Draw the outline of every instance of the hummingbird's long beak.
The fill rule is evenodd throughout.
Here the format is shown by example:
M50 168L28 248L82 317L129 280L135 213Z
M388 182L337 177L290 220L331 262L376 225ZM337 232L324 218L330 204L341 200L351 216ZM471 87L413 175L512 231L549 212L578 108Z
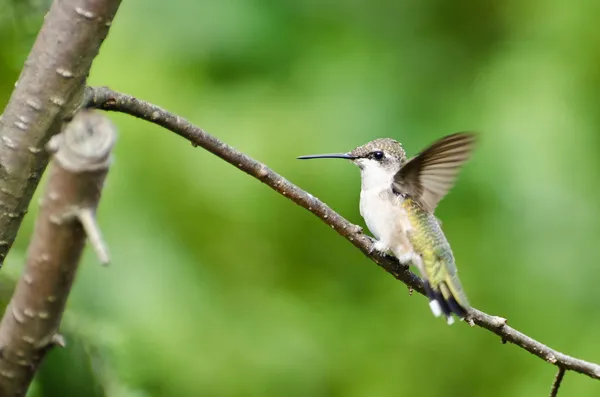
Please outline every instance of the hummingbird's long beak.
M336 158L347 159L352 160L357 158L346 153L338 153L336 154L325 154L311 155L301 156L296 159L307 159L326 158Z

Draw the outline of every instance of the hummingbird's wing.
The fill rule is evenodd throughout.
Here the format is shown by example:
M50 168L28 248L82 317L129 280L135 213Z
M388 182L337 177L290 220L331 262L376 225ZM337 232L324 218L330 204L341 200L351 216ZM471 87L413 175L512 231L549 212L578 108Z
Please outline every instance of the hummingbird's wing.
M395 192L408 195L420 205L426 211L433 213L440 200L446 195L453 186L460 168L469 158L475 144L476 138L474 133L456 133L440 139L416 156L408 161L396 174L392 183L392 187Z

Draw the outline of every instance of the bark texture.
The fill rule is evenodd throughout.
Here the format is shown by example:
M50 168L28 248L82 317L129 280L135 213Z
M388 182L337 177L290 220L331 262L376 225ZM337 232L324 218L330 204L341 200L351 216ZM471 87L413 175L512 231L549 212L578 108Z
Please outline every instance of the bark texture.
M55 0L52 4L7 105L0 120L0 268L14 241L33 194L48 162L48 155L43 149L50 138L59 132L64 122L69 120L81 102L91 64L108 32L121 0Z
M62 134L53 137L48 146L54 154L47 187L40 204L40 212L28 250L25 268L0 324L0 397L24 396L44 356L53 345L65 343L57 333L86 239L86 230L94 230L96 241L99 235L93 217L98 203L110 160L110 155L115 139L114 127L105 117L92 111L80 111Z

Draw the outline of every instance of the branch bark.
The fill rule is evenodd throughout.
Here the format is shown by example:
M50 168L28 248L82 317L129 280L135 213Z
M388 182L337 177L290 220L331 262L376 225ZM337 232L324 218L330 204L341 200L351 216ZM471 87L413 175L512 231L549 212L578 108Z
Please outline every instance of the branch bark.
M0 120L0 268L13 243L34 192L48 162L48 155L42 148L50 138L60 131L64 121L70 119L81 101L92 62L108 32L108 31L121 0L54 0L25 64L15 88Z
M422 280L391 256L384 256L373 250L373 239L363 233L361 228L349 222L318 199L296 186L261 163L240 152L182 118L154 105L131 96L113 91L106 87L97 87L87 89L84 105L88 107L125 113L159 125L190 141L195 146L200 146L248 174L258 179L277 192L314 214L345 238L386 271L412 289L424 294ZM506 319L485 313L473 308L469 314L468 324L477 325L490 331L501 337L503 341L512 343L541 358L552 365L584 374L592 378L600 379L600 365L572 357L559 352L543 344L507 325Z
M90 110L85 110L78 113L62 134L53 137L48 146L55 152L51 167L47 189L41 201L41 208L29 248L25 268L0 324L0 396L24 396L35 372L45 355L53 345L65 343L57 333L86 239L84 223L96 223L88 217L95 213L110 160L110 154L115 138L115 129L105 116Z

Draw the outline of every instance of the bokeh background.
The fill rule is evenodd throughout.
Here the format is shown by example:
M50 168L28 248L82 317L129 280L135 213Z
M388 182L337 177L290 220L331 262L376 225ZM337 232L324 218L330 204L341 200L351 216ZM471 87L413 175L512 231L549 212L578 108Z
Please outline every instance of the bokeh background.
M90 81L149 100L185 117L230 144L261 161L321 199L350 220L364 226L358 210L359 172L344 161L295 161L297 155L348 150L377 137L395 137L412 155L442 135L463 130L481 131L480 145L472 161L464 168L457 185L437 210L457 259L462 280L474 307L508 318L511 325L559 350L595 362L600 361L600 158L600 54L599 3L593 0L459 1L254 0L198 1L127 0L123 3L92 70ZM98 214L114 260L110 268L101 268L88 249L73 291L63 327L69 347L51 352L28 395L32 397L65 396L155 397L164 396L501 396L547 396L556 368L484 331L461 323L451 327L431 315L425 298L413 295L310 213L221 160L165 130L124 115L110 114L120 132L115 158ZM46 11L48 1L0 1L0 106L5 104ZM37 209L34 203L1 275L6 278L19 276ZM569 372L560 391L561 396L599 396L600 382Z

